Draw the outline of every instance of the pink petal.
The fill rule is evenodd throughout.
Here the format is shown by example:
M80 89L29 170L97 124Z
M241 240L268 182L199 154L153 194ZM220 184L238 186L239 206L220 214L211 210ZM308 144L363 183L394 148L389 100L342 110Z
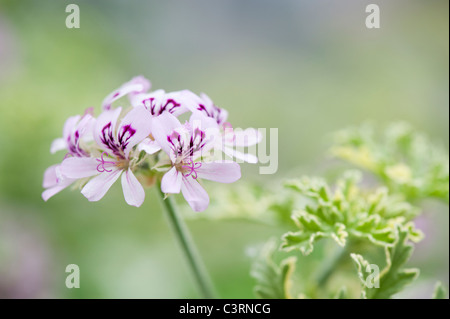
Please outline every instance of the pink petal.
M74 179L65 178L65 179L59 181L56 185L51 187L47 189L42 193L42 197L44 201L46 201L53 196L69 186L74 182Z
M152 133L156 141L167 154L170 155L172 151L171 146L167 139L168 136L172 134L174 130L178 128L178 129L182 128L180 121L173 115L169 113L164 113L159 116L153 118Z
M95 126L95 119L92 115L88 114L85 114L76 126L76 129L79 133L80 137L86 135L91 135L93 134L93 130Z
M117 132L118 139L116 140L120 141L121 140L120 136L123 134L124 138L122 138L126 144L125 152L125 156L127 156L132 148L137 144L144 140L151 132L152 117L150 113L142 106L138 107L134 108L129 112L126 115L121 122L120 126ZM135 133L131 135L124 130L128 129Z
M197 174L198 178L224 183L231 183L239 180L241 176L241 172L239 164L231 161L214 161L216 162L202 163L200 168L196 169Z
M255 155L247 153L243 153L234 149L227 147L223 147L222 150L225 154L232 158L235 158L243 161L248 163L252 163L253 164L258 163L258 159Z
M134 95L145 92L149 89L151 85L149 81L145 77L139 76L134 78L128 82L124 83L122 86L115 90L104 99L102 103L103 110L109 110L113 102L128 94Z
M144 151L148 154L153 154L160 150L161 150L161 148L157 142L149 138L145 138L142 142L138 144L138 148L137 146L138 151Z
M88 177L99 174L97 168L100 163L94 158L70 157L64 160L61 165L60 170L61 174L67 177L77 179L81 178ZM108 169L107 165L104 167Z
M113 184L120 176L123 171L117 169L110 172L104 172L93 178L85 185L81 192L89 201L97 201L101 199L106 193Z
M77 124L81 117L80 115L76 115L76 116L69 117L66 121L64 125L63 132L63 136L64 140L67 140Z
M162 178L161 183L161 191L164 193L179 193L181 189L181 186L182 174L178 172L176 168L172 167L168 172L166 172Z
M201 150L200 154L195 154L195 159L203 155L208 153L214 146L216 144L221 141L221 137L219 127L216 121L212 118L206 116L202 113L198 112L193 112L189 120L192 130L199 129L205 133L205 140L206 142L204 146Z
M48 167L44 173L43 184L41 185L45 188L53 187L54 186L58 183L58 179L56 171L56 168L61 165L60 164L56 164L49 167Z
M162 103L166 103L167 100L173 100L181 106L174 108L171 112L174 116L178 116L184 113L189 110L191 111L197 106L198 96L196 95L192 92L188 90L181 90L183 91L168 92L165 96L165 101Z
M54 140L53 141L51 145L50 152L53 154L57 152L58 151L62 150L67 149L67 144L65 139L63 138L58 138Z
M97 119L94 130L94 139L97 144L105 149L109 150L108 145L101 140L106 137L107 140L111 140L109 136L110 134L114 140L115 136L115 132L118 116L119 118L122 108L120 107L112 110L103 111Z
M142 186L138 180L132 172L130 168L122 174L121 180L125 201L130 205L138 207L142 205L145 197L145 192Z
M198 182L198 181L192 178L182 178L181 192L188 203L193 210L199 212L204 211L208 207L209 203L209 197L207 193L203 188Z

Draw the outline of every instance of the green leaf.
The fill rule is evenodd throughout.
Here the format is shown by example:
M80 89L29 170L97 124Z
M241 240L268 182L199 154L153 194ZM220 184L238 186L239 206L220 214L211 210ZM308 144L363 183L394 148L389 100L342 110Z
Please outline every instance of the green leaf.
M447 299L447 292L445 288L441 282L437 282L435 286L434 292L432 298L433 299Z
M295 191L304 197L303 206L292 214L292 218L299 231L290 231L284 235L281 248L287 251L298 249L306 256L313 251L315 243L323 238L332 238L342 247L346 245L347 238L362 239L381 246L392 245L395 239L396 231L395 225L401 225L408 230L408 239L419 242L423 236L421 232L415 229L414 225L411 221L418 213L418 209L403 201L397 196L390 196L388 190L383 187L367 192L358 186L361 179L361 173L357 171L348 171L339 179L334 187L329 186L323 178L303 178L299 180L292 180L285 183L286 187Z
M289 257L281 261L280 265L278 265L274 262L273 257L276 247L274 241L269 241L263 248L260 257L254 262L251 273L252 277L256 279L257 283L254 289L256 296L263 299L293 299L290 292L292 283L292 274L295 269L295 264L297 260L295 257Z
M335 134L335 144L331 151L334 156L351 163L376 175L389 189L393 193L401 194L409 200L432 198L440 199L449 203L449 163L448 150L434 145L422 134L415 131L407 123L397 123L388 127L382 137L377 137L373 127L366 125L341 131Z
M370 287L368 284L368 280L374 275L369 271L373 265L372 265L360 255L354 254L350 254L357 268L359 278L362 285L362 298L375 299L387 299L399 292L406 286L416 279L419 273L419 269L409 269L403 268L413 252L413 246L407 243L408 234L408 230L402 229L398 226L396 240L394 244L385 248L386 262L386 266L379 275L379 287Z

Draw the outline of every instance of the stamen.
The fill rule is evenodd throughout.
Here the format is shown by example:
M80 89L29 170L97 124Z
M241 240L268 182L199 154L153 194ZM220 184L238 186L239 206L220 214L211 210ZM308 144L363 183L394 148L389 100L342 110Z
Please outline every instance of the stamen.
M182 167L183 169L187 169L190 171L187 173L183 173L183 176L186 177L192 176L195 179L197 179L198 175L196 170L200 168L202 165L202 163L200 162L196 162L194 163L191 159L188 163L188 165L183 165Z
M107 164L116 164L115 162L109 161L105 161L103 157L106 153L106 156L110 156L109 155L107 152L103 152L101 155L101 159L96 159L96 160L101 163L97 165L97 171L101 173L104 172L110 172L113 170L111 169L106 169L104 165Z

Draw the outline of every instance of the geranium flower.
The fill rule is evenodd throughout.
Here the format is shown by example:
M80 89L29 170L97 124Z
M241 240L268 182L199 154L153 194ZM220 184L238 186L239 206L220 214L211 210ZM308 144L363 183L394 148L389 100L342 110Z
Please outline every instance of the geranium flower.
M83 117L79 115L70 117L64 124L63 133L63 137L55 139L52 143L50 151L54 153L61 150L66 150L66 156L81 157L89 156L89 151L84 144L92 139L92 130L96 120L87 111ZM44 173L43 186L46 190L42 194L42 198L46 201L53 196L72 184L76 179L69 178L62 175L60 171L60 163L49 167Z
M142 141L145 137L149 135L151 130L151 115L143 108L135 108L128 112L117 126L117 122L123 108L119 107L115 109L104 111L98 118L94 130L94 139L98 147L102 151L96 151L96 156L86 157L76 157L66 158L61 165L61 173L68 178L78 179L95 176L82 188L82 194L91 201L97 201L102 198L117 179L121 177L122 186L126 202L130 205L136 206L140 206L144 200L145 193L143 188L133 173L138 158L134 154L133 147Z
M214 147L220 150L231 158L236 158L249 163L258 163L258 158L254 155L241 152L236 150L236 147L249 147L257 144L261 141L262 136L258 130L252 128L248 128L244 130L234 130L231 124L227 121L228 115L228 111L217 106L214 103L206 94L201 93L197 100L197 104L193 111L193 112L197 112L205 116L214 120L222 134L222 139L216 139L216 143Z
M176 116L178 116L192 109L194 106L198 97L195 94L188 90L179 91L166 93L164 90L157 90L153 92L138 94L133 97L132 103L134 107L143 107L151 114L153 119L164 113L170 113ZM152 135L151 135L145 139L138 145L138 149L144 151L149 154L153 154L162 149L160 145L155 141Z
M205 162L209 152L214 145L215 132L217 132L213 124L209 121L193 115L188 123L182 125L176 117L169 113L160 114L158 121L153 122L153 136L165 153L169 156L171 167L163 176L161 182L161 190L165 193L178 193L181 191L185 199L194 211L203 211L209 206L209 197L207 193L199 183L199 179L205 179L223 183L231 183L237 181L241 176L240 165L231 161L221 161Z

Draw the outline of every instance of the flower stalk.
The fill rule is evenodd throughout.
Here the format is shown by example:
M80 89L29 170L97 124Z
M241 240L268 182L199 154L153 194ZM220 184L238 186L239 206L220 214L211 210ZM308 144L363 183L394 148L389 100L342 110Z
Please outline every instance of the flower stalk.
M159 193L169 221L188 262L197 284L203 298L208 299L215 299L215 291L209 276L192 239L186 225L176 209L176 205L171 196L165 198L165 194L160 189L162 188L158 185Z

